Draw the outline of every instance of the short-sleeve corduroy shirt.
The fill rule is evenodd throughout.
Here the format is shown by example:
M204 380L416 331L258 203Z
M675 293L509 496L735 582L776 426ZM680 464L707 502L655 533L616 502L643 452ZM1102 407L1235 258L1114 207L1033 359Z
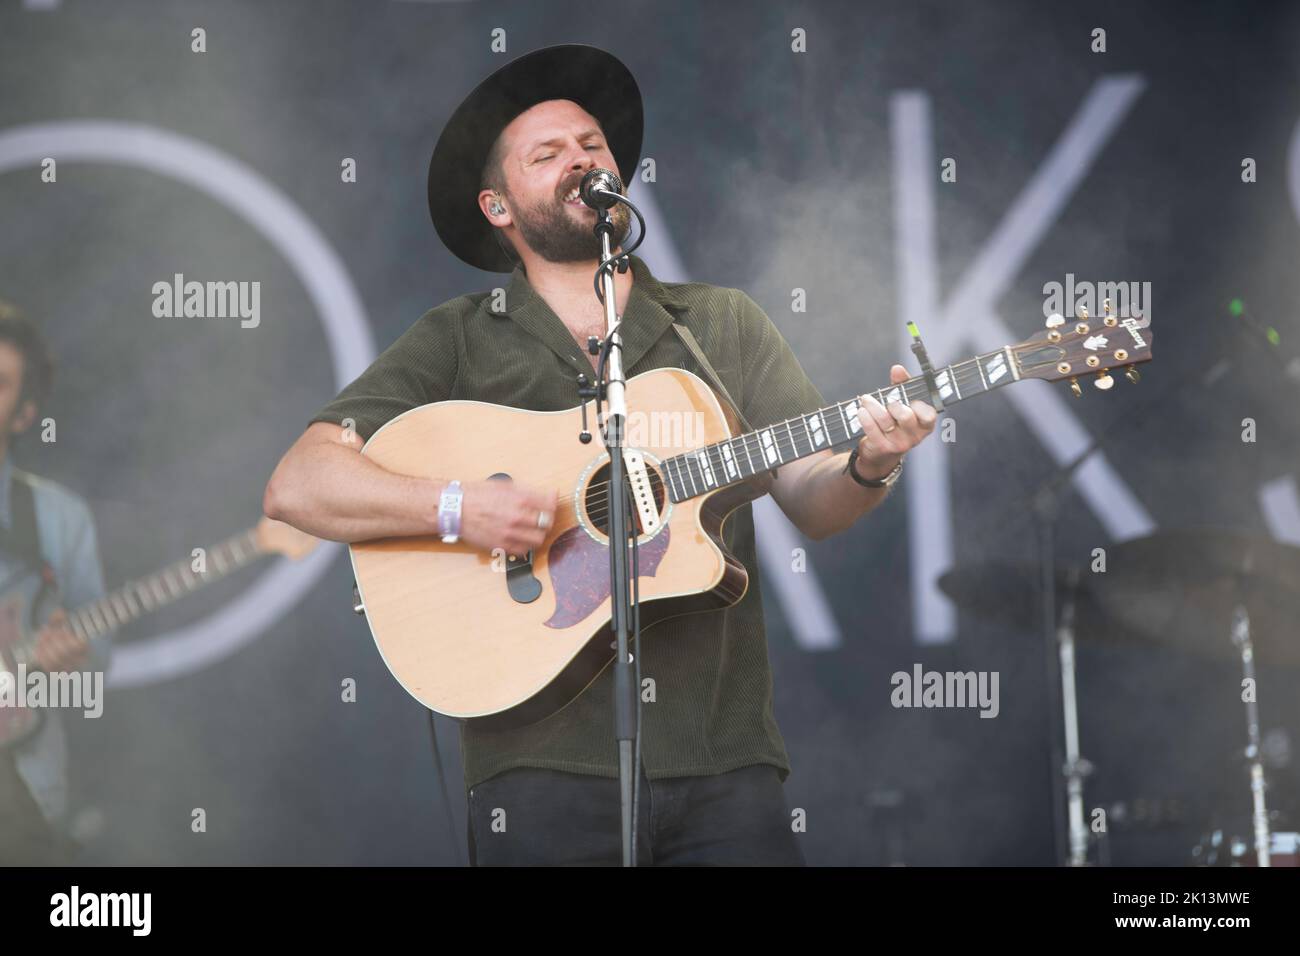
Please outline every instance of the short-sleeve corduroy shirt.
M648 778L718 774L752 764L773 764L784 782L791 769L775 716L751 505L733 511L723 527L723 540L750 573L748 591L735 606L664 620L642 630L641 676L655 679L656 702L642 704L642 758ZM592 373L591 363L563 322L531 287L522 268L516 268L504 293L486 292L459 297L429 311L311 420L339 424L350 418L364 440L394 417L420 405L452 399L473 400L544 412L577 407L576 375ZM770 318L745 292L698 283L659 283L639 258L631 256L633 283L621 321L625 377L662 367L680 367L709 380L670 326L674 320L686 324L753 429L809 412L826 404ZM610 777L618 775L611 694L613 669L607 668L577 699L545 720L521 729L490 731L462 723L461 741L467 788L511 768L527 766Z

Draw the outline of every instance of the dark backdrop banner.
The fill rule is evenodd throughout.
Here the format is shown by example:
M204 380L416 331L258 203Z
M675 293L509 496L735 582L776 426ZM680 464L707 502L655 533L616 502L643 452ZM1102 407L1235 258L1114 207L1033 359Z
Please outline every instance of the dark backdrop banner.
M1062 494L1055 557L1089 567L1097 551L1148 532L1210 526L1300 540L1296 484L1296 270L1300 167L1295 5L1255 3L614 3L599 17L587 3L11 1L0 9L0 292L44 327L58 359L54 442L27 437L14 451L20 464L86 495L96 516L107 581L129 580L255 523L269 472L315 411L431 305L502 282L461 264L438 244L423 198L428 157L443 122L467 90L507 59L554 42L593 42L627 62L646 96L645 157L630 186L651 215L645 258L662 277L744 288L771 316L828 399L884 385L891 362L910 364L902 323L917 319L936 362L1018 341L1041 328L1057 286L1129 282L1159 341L1141 382L1073 399L1063 387L1030 382L954 411L954 438L917 453L892 500L844 535L807 542L771 507L757 508L778 714L794 765L787 796L806 813L805 853L813 864L1049 864L1054 858L1053 690L1039 634L975 617L948 603L933 582L949 566L1035 559L1031 493L1098 435L1106 441ZM456 863L464 860L464 803L455 724L437 721L450 808L441 797L425 711L391 679L352 604L347 551L331 545L303 563L264 562L121 632L104 717L71 722L75 818L86 861L112 863ZM1239 676L1231 664L1185 653L1170 643L1083 642L1078 655L1082 750L1094 765L1085 806L1107 810L1112 863L1182 863L1213 820L1247 814ZM998 672L998 711L894 707L892 674L922 670ZM1293 670L1261 658L1260 695L1277 806L1295 801L1288 737L1300 719ZM182 281L258 283L243 317L167 317L168 288Z

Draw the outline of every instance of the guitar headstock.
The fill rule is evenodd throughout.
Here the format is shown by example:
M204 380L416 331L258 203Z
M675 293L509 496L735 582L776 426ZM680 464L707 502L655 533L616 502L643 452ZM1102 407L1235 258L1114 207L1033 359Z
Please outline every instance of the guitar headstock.
M1135 366L1151 360L1152 335L1149 330L1149 317L1120 318L1112 314L1107 299L1102 317L1088 317L1086 309L1072 321L1056 314L1047 319L1046 328L1011 348L1018 362L1021 379L1029 377L1052 381L1070 380L1074 394L1081 397L1082 389L1078 379L1092 375L1097 389L1108 390L1115 383L1108 370L1123 367L1130 381L1137 382L1140 376Z
M282 522L263 517L255 528L255 536L258 547L263 553L279 553L292 560L297 560L306 556L320 543L318 539Z

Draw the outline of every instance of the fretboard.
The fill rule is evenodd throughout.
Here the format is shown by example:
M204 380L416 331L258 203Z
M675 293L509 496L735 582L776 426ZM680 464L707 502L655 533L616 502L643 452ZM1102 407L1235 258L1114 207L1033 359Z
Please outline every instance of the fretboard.
M262 553L257 543L255 529L250 529L207 549L204 571L194 571L192 561L179 561L149 576L127 584L109 593L103 598L68 613L69 627L80 636L90 639L138 618L227 575L252 561Z
M859 400L858 396L803 415L665 459L663 464L671 501L680 502L754 476L825 449L839 449L857 440L862 430L858 420ZM935 382L945 407L1018 380L1019 376L1010 348L1003 348L948 366L935 369ZM908 406L915 401L930 401L932 395L923 376L918 376L872 393L883 404L896 400Z

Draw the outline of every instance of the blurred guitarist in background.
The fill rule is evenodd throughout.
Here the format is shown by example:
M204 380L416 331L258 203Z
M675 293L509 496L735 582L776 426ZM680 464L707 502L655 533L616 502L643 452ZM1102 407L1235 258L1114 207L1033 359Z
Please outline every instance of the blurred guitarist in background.
M92 513L84 500L62 486L15 468L10 450L14 439L38 423L38 412L52 385L53 364L39 329L11 307L0 302L0 596L12 589L53 584L61 601L77 606L103 596L103 583ZM69 862L73 845L66 835L68 804L66 740L57 708L47 708L37 731L15 745L0 748L0 865L48 865ZM62 611L55 611L39 630L34 664L45 671L106 671L109 657L109 635L88 641L71 632ZM18 635L0 632L0 652ZM0 625L7 632L21 623L8 615Z
M347 542L439 533L439 500L446 481L393 474L359 454L362 441L399 414L429 403L462 398L545 412L575 407L577 373L591 377L595 360L584 348L588 336L605 337L605 318L592 286L601 248L592 231L596 214L577 198L577 185L591 168L607 168L626 180L638 171L643 112L638 87L621 61L590 46L559 46L530 53L501 68L464 100L442 133L429 168L429 205L437 231L451 252L480 270L513 273L506 290L460 297L427 313L319 414L278 466L265 492L265 513L320 537ZM746 503L727 519L727 543L749 572L749 589L735 606L658 622L641 650L645 671L655 675L658 703L645 709L638 857L653 864L803 865L782 789L791 767L774 715L751 506ZM532 726L495 732L464 723L461 740L468 794L470 859L474 865L618 863L620 855L617 753L612 727L611 668L606 668L572 704ZM687 326L744 415L756 428L807 413L826 404L767 315L746 294L699 283L661 284L635 255L629 272L615 276L626 376L671 366L706 374L696 357L668 330L675 320ZM936 413L924 403L882 405L868 396L858 417L864 429L854 455L826 450L782 465L770 494L802 533L818 540L844 530L882 501L901 468L902 456L933 430ZM474 548L521 554L541 545L556 516L556 492L466 475L445 475L463 481L460 537ZM618 242L626 238L629 213L619 204L611 210ZM496 808L507 811L509 828L493 828ZM905 368L893 366L892 381L907 380Z

